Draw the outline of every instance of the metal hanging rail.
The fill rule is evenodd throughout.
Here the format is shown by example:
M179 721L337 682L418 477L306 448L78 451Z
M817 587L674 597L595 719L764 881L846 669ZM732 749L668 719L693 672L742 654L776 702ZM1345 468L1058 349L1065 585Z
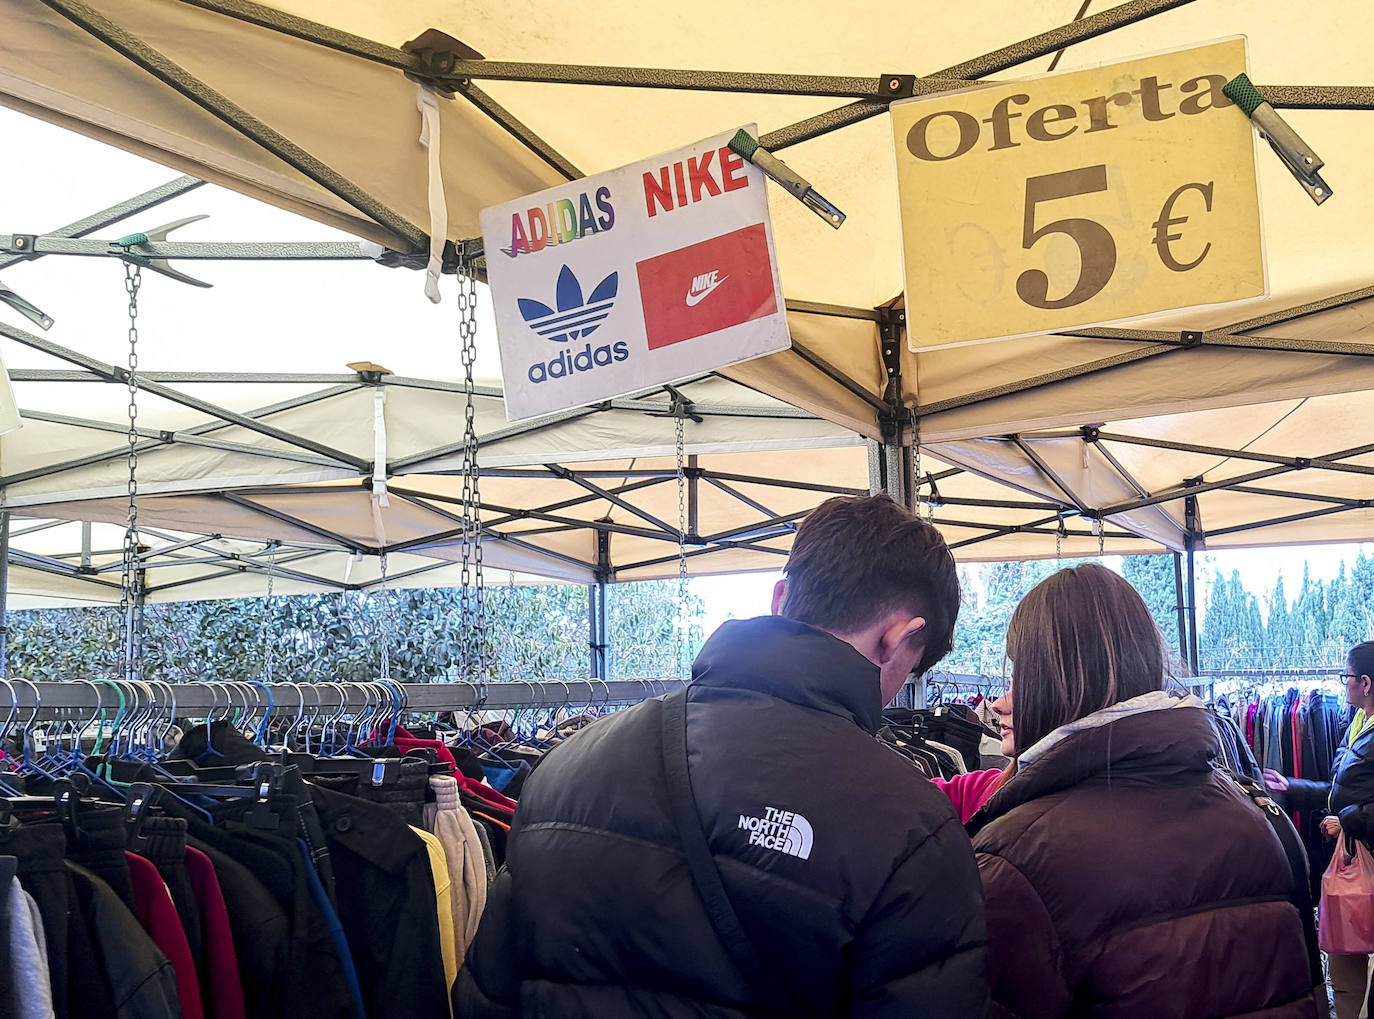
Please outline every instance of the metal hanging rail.
M481 684L462 682L439 683L345 682L288 683L210 682L172 684L144 680L136 687L111 680L32 681L0 678L0 711L15 713L15 723L24 723L55 711L112 713L123 704L127 711L161 715L174 709L177 717L224 717L237 709L260 714L265 708L277 715L323 710L344 711L394 704L392 687L401 691L403 712L421 712L473 709L496 710L564 706L576 707L631 704L677 690L687 682L681 679L631 680L506 681ZM979 676L932 673L932 680L942 685L969 688L986 686L989 680ZM907 689L920 690L924 683L911 680Z
M425 684L355 683L181 683L143 682L138 689L109 680L29 681L0 679L0 711L16 710L18 722L28 721L31 711L41 715L54 711L112 712L120 706L121 696L127 709L166 712L174 705L178 717L223 716L238 708L260 712L270 704L274 714L324 710L348 710L388 704L392 685L402 692L404 710L421 712L480 708L498 710L532 707L627 704L670 692L682 684L677 680L638 680L605 682L600 680L539 681L509 681L482 685L462 682Z

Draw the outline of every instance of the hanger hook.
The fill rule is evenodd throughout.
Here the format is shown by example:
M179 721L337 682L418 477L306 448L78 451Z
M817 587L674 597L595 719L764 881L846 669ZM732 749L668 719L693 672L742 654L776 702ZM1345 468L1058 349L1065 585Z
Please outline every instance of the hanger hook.
M304 723L303 742L304 752L311 753L311 731L319 717L322 707L322 696L320 692L318 683L312 683L301 685L302 699L302 715L305 712L303 692L308 688L313 695L315 702L314 709Z
M211 727L216 720L215 715L219 705L219 695L222 683L211 679L206 685L210 688L212 697L212 702L207 714L206 721L207 729ZM226 689L225 695L228 696Z
M20 677L15 677L14 682L22 683L28 686L33 690L34 696L34 704L30 715L26 722L22 724L21 728L26 729L31 727L36 720L39 711L42 703L41 693L36 683L30 680Z
M10 699L10 709L4 723L0 727L0 744L3 744L8 737L19 710L17 692L13 684L8 678L0 677L0 683L4 684L9 693Z
M154 720L157 714L157 703L155 690L149 681L141 678L133 681L134 685L147 697L147 703L137 722L136 726L132 728L130 733L131 741L137 738L140 728L145 729L147 740L142 749L152 752L153 748Z
M167 697L165 717L166 723L162 728L158 736L156 749L160 752L166 748L166 739L176 721L177 707L177 702L175 689L169 681L159 679L153 681L155 685L165 688Z
M283 734L283 746L289 748L293 739L299 731L305 712L305 700L304 685L299 683L287 683L296 691L298 703L295 717Z
M344 715L347 707L347 691L341 683L332 681L325 684L338 691L340 702L336 711L330 715L326 725L331 734L331 741L337 738L338 726Z

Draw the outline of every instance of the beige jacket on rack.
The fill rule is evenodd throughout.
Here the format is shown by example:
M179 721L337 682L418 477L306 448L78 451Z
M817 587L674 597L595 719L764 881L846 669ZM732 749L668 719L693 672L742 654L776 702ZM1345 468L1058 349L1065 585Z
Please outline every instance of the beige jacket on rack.
M454 925L458 935L460 960L474 936L486 902L487 892L486 863L475 824L460 802L457 780L449 776L431 776L430 783L436 797L436 803L425 806L425 819L427 825L443 846L450 874Z

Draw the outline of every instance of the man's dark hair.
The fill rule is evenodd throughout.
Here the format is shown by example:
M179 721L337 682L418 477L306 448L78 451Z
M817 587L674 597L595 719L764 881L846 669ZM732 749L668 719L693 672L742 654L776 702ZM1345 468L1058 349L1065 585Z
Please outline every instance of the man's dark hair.
M960 589L954 559L940 532L884 495L868 497L838 497L827 500L807 517L797 531L785 570L789 586L779 614L834 633L851 633L867 627L891 611L900 610L926 619L926 626L912 638L926 647L916 672L928 672L952 647L954 627L960 605Z
M1374 641L1359 644L1352 648L1347 659L1348 668L1356 677L1367 675L1374 679Z

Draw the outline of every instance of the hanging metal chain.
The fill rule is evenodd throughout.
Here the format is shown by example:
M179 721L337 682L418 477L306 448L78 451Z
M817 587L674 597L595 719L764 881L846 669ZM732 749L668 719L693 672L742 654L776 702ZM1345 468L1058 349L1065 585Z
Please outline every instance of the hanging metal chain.
M120 639L125 680L133 681L140 678L142 667L142 598L137 588L139 584L137 501L138 434L137 430L138 358L138 294L141 284L141 267L125 263L125 290L128 297L128 353L126 381L128 393L127 465L128 469L126 527L123 544L120 611Z
M1101 518L1095 518L1093 522L1093 528L1098 540L1098 557L1103 559L1105 552L1105 531L1103 522Z
M678 570L676 644L676 656L679 673L684 676L690 673L687 636L685 632L687 624L688 570L686 552L686 534L687 524L684 419L680 416L675 419L676 474L678 493Z
M1063 514L1059 513L1056 529L1056 547L1055 556L1057 562L1062 562L1063 556L1063 542L1066 532Z
M260 623L259 642L262 658L261 672L259 678L262 682L269 683L273 682L275 642L270 639L270 622L272 613L276 555L278 546L274 541L269 547L270 553L266 592L263 602Z
M915 514L918 518L922 515L921 470L921 447L918 433L913 438L913 498Z
M476 281L464 253L457 265L460 353L463 368L464 416L463 462L462 488L463 538L461 567L463 636L462 641L464 663L469 677L485 677L489 667L486 631L481 523L480 472L478 464L479 443L475 423L475 393L474 376L477 326L476 317L477 296Z
M388 558L384 552L380 557L381 582L379 594L384 600L380 611L381 631L381 665L380 678L389 680L391 676L391 658L396 629L396 608L392 594L388 587Z

